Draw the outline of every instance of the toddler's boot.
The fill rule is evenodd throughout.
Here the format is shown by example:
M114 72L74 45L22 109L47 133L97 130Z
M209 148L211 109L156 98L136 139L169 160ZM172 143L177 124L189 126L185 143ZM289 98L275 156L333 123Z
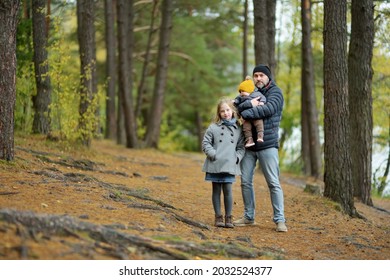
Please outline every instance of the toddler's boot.
M248 137L246 141L245 147L250 147L255 145L255 144L252 137Z
M263 137L264 133L265 132L261 131L257 133L257 142L264 142Z

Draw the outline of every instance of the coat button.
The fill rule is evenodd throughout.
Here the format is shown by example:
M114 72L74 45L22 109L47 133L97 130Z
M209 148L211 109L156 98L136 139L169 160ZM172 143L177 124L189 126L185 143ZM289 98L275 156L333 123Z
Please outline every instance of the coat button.
M223 131L221 134L222 135L224 135Z
M231 143L234 143L233 139L232 141L231 139Z

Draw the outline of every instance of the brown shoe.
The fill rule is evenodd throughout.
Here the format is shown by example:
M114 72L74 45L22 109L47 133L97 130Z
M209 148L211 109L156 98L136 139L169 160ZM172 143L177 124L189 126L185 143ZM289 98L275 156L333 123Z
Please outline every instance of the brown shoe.
M215 226L218 227L224 227L225 225L223 220L223 216L221 215L217 216L216 214L215 216Z
M258 132L257 137L257 142L264 142L263 137L263 132Z
M253 138L251 137L249 137L246 142L245 147L250 147L255 145L254 141L253 143Z
M234 228L234 226L232 222L232 216L225 216L225 227L228 228Z

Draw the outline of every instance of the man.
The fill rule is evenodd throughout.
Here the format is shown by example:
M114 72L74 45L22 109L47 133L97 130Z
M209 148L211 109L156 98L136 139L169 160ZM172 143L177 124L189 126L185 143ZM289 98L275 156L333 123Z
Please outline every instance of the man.
M286 232L287 228L285 223L284 208L284 197L279 178L279 158L278 154L279 142L279 128L284 101L281 89L273 82L270 69L267 65L260 64L255 67L253 71L253 79L256 87L255 91L259 91L266 97L267 101L264 105L260 105L259 99L254 99L248 100L238 106L238 110L243 118L251 120L256 119L264 119L264 142L256 142L254 146L247 148L241 163L242 176L241 177L241 187L244 204L244 213L243 217L233 222L234 226L247 226L254 225L255 213L255 199L253 181L257 160L258 160L270 191L271 201L273 209L273 220L276 225L276 232ZM251 130L255 140L257 138L256 131Z

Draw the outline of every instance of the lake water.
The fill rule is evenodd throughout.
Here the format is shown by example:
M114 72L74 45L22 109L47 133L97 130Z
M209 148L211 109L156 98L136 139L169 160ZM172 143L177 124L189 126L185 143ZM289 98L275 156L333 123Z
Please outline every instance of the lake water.
M284 144L284 148L288 157L287 159L284 159L284 163L287 164L294 162L300 155L300 144L301 134L299 128L294 129L292 134L288 141ZM372 175L379 167L379 170L375 176L383 176L386 165L387 158L389 151L389 147L382 147L374 143L373 147L372 164ZM384 191L382 195L390 195L390 175L387 179L387 186ZM320 136L322 143L324 138L321 131Z

